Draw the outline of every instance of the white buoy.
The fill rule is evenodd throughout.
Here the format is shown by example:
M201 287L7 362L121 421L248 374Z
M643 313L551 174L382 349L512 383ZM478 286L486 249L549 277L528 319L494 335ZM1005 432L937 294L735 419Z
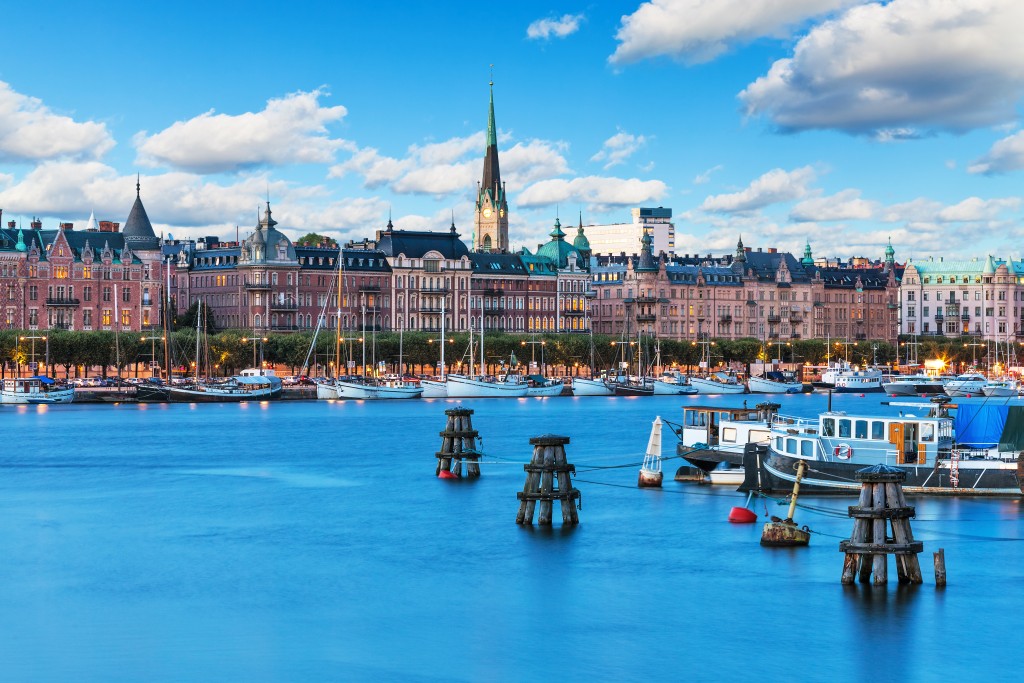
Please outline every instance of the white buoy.
M639 472L638 487L661 487L663 478L661 459L661 440L662 422L659 415L653 423L646 452L642 466Z

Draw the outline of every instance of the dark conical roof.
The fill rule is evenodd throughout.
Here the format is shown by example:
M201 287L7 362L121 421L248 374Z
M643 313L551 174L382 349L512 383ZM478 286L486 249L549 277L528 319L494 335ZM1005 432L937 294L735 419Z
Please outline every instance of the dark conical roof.
M491 190L497 194L501 184L496 135L496 129L494 113L493 86L492 82L491 89L489 107L485 158L481 186L484 191Z
M139 184L137 181L137 196L124 226L123 233L126 246L134 250L153 250L159 248L159 240L156 236L149 218L141 201Z

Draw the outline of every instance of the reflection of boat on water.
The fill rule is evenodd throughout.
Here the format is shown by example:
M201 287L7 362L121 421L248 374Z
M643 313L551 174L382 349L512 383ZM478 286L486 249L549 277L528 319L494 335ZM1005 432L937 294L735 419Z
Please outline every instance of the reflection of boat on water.
M907 474L903 488L907 493L957 495L1022 495L1022 480L1017 474L1024 465L1024 403L993 405L983 402L961 402L955 405L907 403L897 405L920 408L921 417L907 412L897 416L851 415L841 412L824 412L814 419L776 417L772 423L770 444L747 452L744 462L746 478L741 489L783 493L792 489L799 461L809 464L800 489L817 493L855 494L861 487L855 476L857 469L882 464L898 468ZM955 418L949 418L947 410L956 410Z
M684 406L682 425L673 425L680 440L676 453L690 463L714 483L728 483L730 475L734 482L739 473L731 471L742 467L744 451L749 444L767 444L771 421L779 407L777 403L764 402L750 408L745 405L741 408L709 405ZM688 468L684 466L677 474L677 479L684 477Z
M73 386L66 387L57 384L53 379L43 376L32 376L34 377L6 379L0 385L0 404L49 404L72 403L76 394Z

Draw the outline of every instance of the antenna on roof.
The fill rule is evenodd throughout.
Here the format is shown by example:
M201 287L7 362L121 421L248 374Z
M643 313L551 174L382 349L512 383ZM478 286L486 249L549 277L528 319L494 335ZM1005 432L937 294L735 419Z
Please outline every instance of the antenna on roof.
M137 173L137 181L136 185L137 193L137 198L140 197L140 173Z
M494 63L490 64L490 72L489 85L493 87L493 71Z

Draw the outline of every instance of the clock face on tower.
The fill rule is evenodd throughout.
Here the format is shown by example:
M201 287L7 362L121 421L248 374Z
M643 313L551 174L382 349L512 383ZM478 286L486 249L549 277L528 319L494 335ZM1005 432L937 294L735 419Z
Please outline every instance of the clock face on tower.
M483 210L483 214L485 218L489 218L491 215L491 210L490 208L486 208Z

